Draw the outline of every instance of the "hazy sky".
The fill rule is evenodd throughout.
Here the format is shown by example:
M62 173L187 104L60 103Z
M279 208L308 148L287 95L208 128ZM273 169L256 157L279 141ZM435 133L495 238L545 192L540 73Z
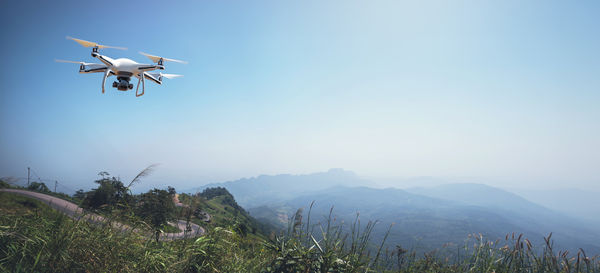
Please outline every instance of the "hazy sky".
M174 185L179 188L261 174L308 173L340 167L374 178L426 176L441 177L469 177L500 186L600 187L600 1L321 1L142 1L0 1L1 42L0 135L0 176L26 177L26 166L31 166L38 175L75 187L90 187L101 169L128 180L150 163L161 163L146 185ZM101 74L80 75L76 64L54 63L55 58L92 62L89 49L65 39L67 35L110 45L129 47L127 51L107 49L101 53L114 57L128 57L140 62L151 62L136 52L141 51L189 61L187 65L167 63L167 73L182 73L186 77L167 81L162 85L148 84L143 98L110 87L114 77L107 82L107 94L101 94Z

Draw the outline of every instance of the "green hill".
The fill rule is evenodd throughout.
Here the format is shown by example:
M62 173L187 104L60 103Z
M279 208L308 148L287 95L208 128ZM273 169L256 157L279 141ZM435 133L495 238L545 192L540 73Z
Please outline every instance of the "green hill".
M179 194L178 197L181 203L179 215L183 217L189 217L195 223L209 227L230 227L245 235L251 234L255 236L263 237L271 232L275 228L269 225L258 221L251 217L245 209L238 205L233 196L224 188L217 187L213 188L207 188L195 195L189 194Z

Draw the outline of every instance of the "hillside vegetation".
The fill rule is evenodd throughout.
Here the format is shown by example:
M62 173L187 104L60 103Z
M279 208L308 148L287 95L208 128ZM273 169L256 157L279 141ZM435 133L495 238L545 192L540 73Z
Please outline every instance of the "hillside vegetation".
M537 254L528 239L516 235L507 236L505 241L489 242L479 236L471 237L464 246L457 249L463 255L446 255L441 251L434 251L421 255L398 246L392 249L384 249L381 242L374 242L370 237L374 223L362 225L357 221L350 225L348 233L331 217L316 225L308 212L298 210L284 233L268 236L246 236L236 225L226 224L221 226L215 218L210 225L205 236L194 239L187 239L168 242L158 242L151 237L134 232L123 232L115 230L106 225L102 226L72 220L37 201L8 193L0 192L0 271L5 272L269 272L600 272L600 260L586 256L584 252L572 253L554 252L551 238L547 238L543 252ZM234 210L233 206L227 205L230 194L224 189L205 192L205 206L224 211ZM378 246L374 252L367 251L372 244ZM200 200L189 195L190 201Z

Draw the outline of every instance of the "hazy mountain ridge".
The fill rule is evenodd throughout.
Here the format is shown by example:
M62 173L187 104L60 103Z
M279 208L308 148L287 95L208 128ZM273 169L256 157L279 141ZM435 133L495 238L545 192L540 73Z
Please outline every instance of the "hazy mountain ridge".
M451 243L461 246L469 234L484 230L489 232L481 232L487 238L502 238L505 234L492 229L494 221L502 217L494 217L486 212L480 212L476 209L458 214L454 211L445 209L437 209L395 208L388 205L375 210L359 210L362 226L370 220L379 221L372 234L372 243L376 244L381 241L388 227L394 222L394 226L387 241L388 246L400 245L406 248L415 248L419 251L427 251L442 247L445 243ZM311 222L323 222L333 203L339 204L334 209L334 216L339 222L344 222L348 228L358 214L353 207L348 207L340 204L339 200L332 200L329 195L315 198L298 199L288 203L286 207L291 209L288 215L292 215L293 208L314 200L315 204L311 214ZM304 212L307 213L308 205L304 205ZM511 230L517 230L517 226L511 226ZM531 235L533 231L524 231ZM534 234L537 236L541 238L541 234Z
M331 207L334 207L334 216L340 221L351 223L359 212L363 223L369 220L380 221L373 235L375 241L381 239L389 224L396 223L387 242L407 246L415 246L424 249L438 248L445 243L462 244L469 233L481 233L491 240L502 238L508 233L524 233L531 241L540 245L543 237L552 232L558 246L573 251L580 247L585 249L588 253L600 253L600 235L578 220L529 201L518 195L496 188L480 184L452 184L426 188L414 188L403 190L394 188L378 189L361 186L369 183L350 172L337 169L318 174L264 176L203 186L222 186L228 189L253 216L262 221L286 227L286 216L290 217L299 208L304 207L306 213L311 202L315 201L311 218L318 221L328 214ZM343 186L347 180L352 187Z
M243 178L238 180L219 183L212 183L194 189L192 192L199 191L211 187L224 187L236 197L236 201L245 208L250 208L273 203L279 202L290 199L301 194L313 192L339 185L349 185L353 186L368 185L368 181L360 178L355 173L341 169L331 169L325 172L301 175L282 174L278 175L262 175L250 178Z
M546 207L530 201L517 194L497 188L481 184L463 183L461 184L449 184L428 188L417 188L407 189L408 192L439 199L453 201L468 205L472 205L491 209L507 217L521 217L520 221L527 221L538 226L553 229L564 224L566 219L570 225L578 225L583 227L591 225L587 221ZM538 220L544 219L543 222ZM580 230L585 232L585 229Z
M519 223L520 226L526 226L534 228L540 233L547 234L552 231L555 235L555 238L564 240L579 241L583 244L600 245L600 234L597 226L585 219L569 214L551 209L533 202L517 194L497 188L481 184L449 184L428 188L415 188L407 190L413 193L445 200L449 200L490 209L514 223Z
M596 202L600 197L600 192L594 191L568 188L566 189L540 189L536 190L512 189L511 191L531 201L539 204L551 209L568 215L572 215L588 221L595 225L600 231L600 202Z
M300 196L286 202L282 207L292 209L289 215L294 212L293 208L303 207L307 210L310 202L316 201L312 211L314 219L320 219L329 213L329 209L333 206L335 216L347 223L351 222L358 211L363 221L372 220L380 221L373 236L375 240L382 239L385 230L390 224L395 223L389 242L412 246L419 246L425 249L431 249L439 247L445 243L452 243L460 245L470 233L481 233L490 240L502 238L509 233L523 233L533 242L540 245L543 237L552 232L558 246L573 251L580 247L591 253L599 253L600 247L596 242L600 242L598 234L570 222L571 219L560 218L556 220L543 216L527 217L527 215L515 213L478 206L413 194L397 189L388 189L378 190L361 187L349 188L338 187L323 191L317 194ZM565 224L562 227L554 222Z

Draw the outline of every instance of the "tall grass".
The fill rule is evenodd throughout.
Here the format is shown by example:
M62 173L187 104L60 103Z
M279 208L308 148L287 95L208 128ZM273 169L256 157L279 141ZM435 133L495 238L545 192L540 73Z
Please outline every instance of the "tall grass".
M374 272L384 270L378 260L383 248L383 241L374 257L369 250L371 242L370 237L376 222L368 222L363 228L358 213L349 233L345 232L344 224L336 221L332 207L329 214L323 223L319 222L311 225L310 218L313 204L311 204L306 222L303 222L303 210L299 209L291 220L286 233L278 236L272 236L271 241L264 243L268 250L272 253L273 257L263 272Z
M338 223L333 215L333 207L323 223L311 224L310 214L313 204L311 204L306 221L303 221L303 211L299 209L291 220L286 233L275 237L266 245L274 255L267 268L263 272L416 272L526 272L530 273L543 272L569 273L574 272L600 272L600 256L588 257L583 249L572 255L563 251L555 252L552 241L552 233L545 238L543 249L536 249L529 240L520 235L509 234L503 240L489 241L480 234L469 235L465 244L460 248L452 250L446 246L438 250L425 253L407 250L398 245L391 250L384 244L393 226L390 226L382 242L373 242L370 236L377 222L362 224L358 214L351 226L344 228L344 223Z
M384 242L373 242L371 235L376 222L361 223L359 216L349 225L336 221L332 210L327 218L320 221L311 220L310 209L304 218L303 210L298 211L291 220L287 231L263 240L237 233L235 227L217 227L209 229L204 237L167 242L157 242L149 236L139 232L117 230L108 225L97 225L71 219L34 200L0 192L0 271L5 272L498 272L600 272L600 261L598 257L588 257L582 249L577 253L557 252L553 247L551 235L546 238L543 248L536 251L530 241L520 235L509 235L503 240L489 241L480 235L470 237L465 245L454 251L435 251L427 253L419 253L394 246L390 249Z
M436 251L426 253L421 257L414 252L409 252L402 249L397 250L393 253L396 257L397 272L494 272L498 273L505 272L554 272L558 273L583 272L600 272L600 257L588 257L581 248L576 255L571 255L567 252L555 252L550 234L545 238L545 245L542 251L536 251L531 242L522 235L511 234L506 236L504 240L488 241L481 234L469 236L468 240L461 250L464 254L454 261L447 255L438 256Z
M92 224L84 220L73 220L62 214L54 211L38 201L21 196L11 195L10 199L29 204L29 210L7 210L3 208L0 212L0 272L235 272L258 271L262 268L261 261L267 261L258 256L260 244L249 240L228 229L218 228L208 231L206 236L196 239L190 239L167 242L156 242L152 237L140 232L115 229L109 224L102 225ZM7 193L0 193L0 201L5 202Z

